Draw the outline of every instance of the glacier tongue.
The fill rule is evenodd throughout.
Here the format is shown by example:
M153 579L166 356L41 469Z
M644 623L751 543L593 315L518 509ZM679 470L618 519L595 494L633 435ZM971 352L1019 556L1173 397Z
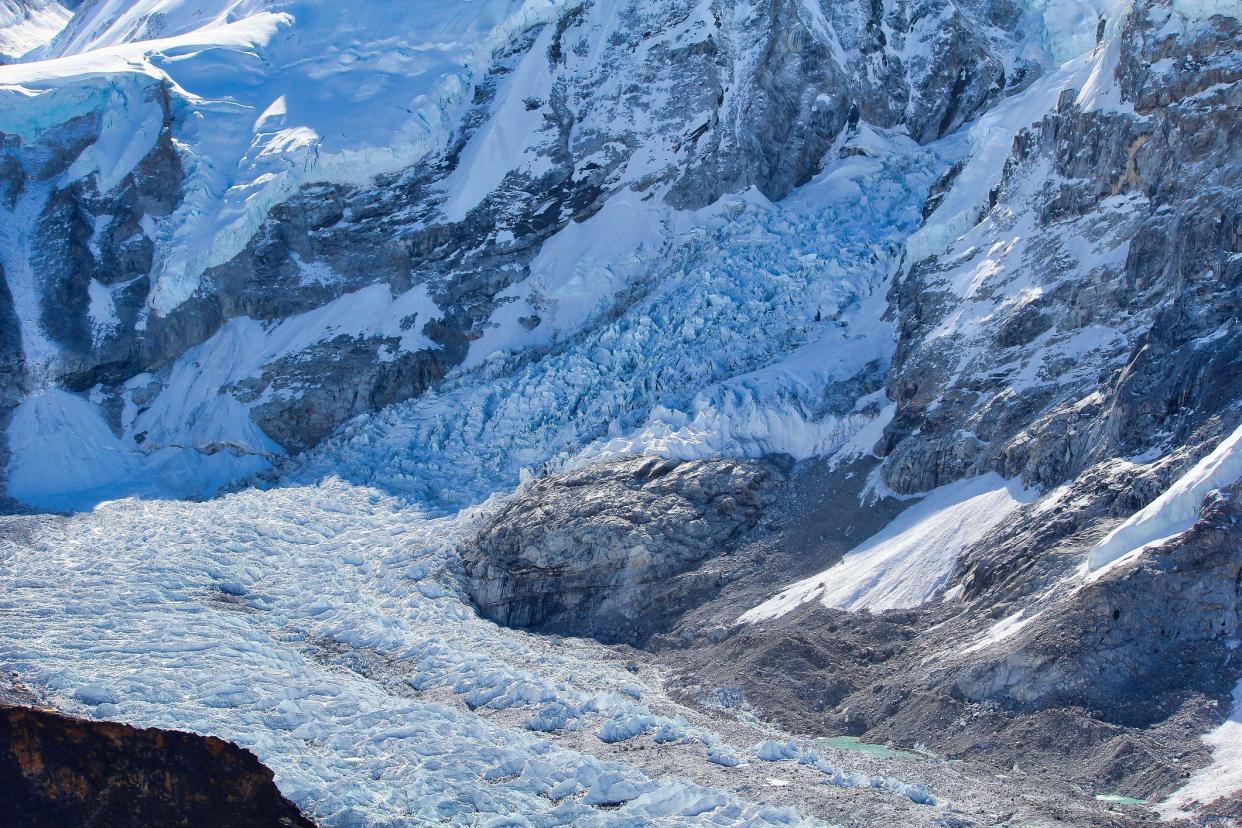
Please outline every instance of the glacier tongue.
M251 749L273 769L281 791L325 825L474 824L523 814L543 825L713 824L762 826L803 824L798 813L692 780L725 778L707 756L725 749L740 757L771 760L764 743L749 749L673 712L656 683L626 670L620 657L591 642L562 641L506 630L479 619L460 593L453 542L474 515L436 519L377 491L331 481L319 486L239 493L204 503L129 500L104 505L89 514L29 522L23 538L0 536L0 552L11 565L0 570L0 653L25 686L60 707L97 717L218 735ZM848 785L903 793L909 808L930 800L923 786L835 769L811 752L787 772L822 789L835 772ZM645 770L642 751L630 754L608 749L655 729L663 758ZM731 777L733 786L767 771L742 767ZM790 741L780 759L805 755Z

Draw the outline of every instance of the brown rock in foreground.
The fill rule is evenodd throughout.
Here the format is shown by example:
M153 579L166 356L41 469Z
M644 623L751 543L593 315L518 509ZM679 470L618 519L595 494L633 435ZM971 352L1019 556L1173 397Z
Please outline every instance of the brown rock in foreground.
M45 710L0 704L0 823L25 828L155 826L200 826L218 828L273 826L315 828L292 803L282 797L273 781L273 773L248 751L218 738L170 730L140 729L120 723L84 720Z

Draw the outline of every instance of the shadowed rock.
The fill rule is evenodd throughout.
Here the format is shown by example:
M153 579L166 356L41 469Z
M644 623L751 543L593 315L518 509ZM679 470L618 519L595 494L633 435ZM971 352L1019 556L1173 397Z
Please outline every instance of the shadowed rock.
M0 704L0 796L4 824L39 828L135 826L199 826L217 828L271 826L315 828L278 790L271 772L251 752L218 738L168 730L135 728L124 724L80 719L47 710Z

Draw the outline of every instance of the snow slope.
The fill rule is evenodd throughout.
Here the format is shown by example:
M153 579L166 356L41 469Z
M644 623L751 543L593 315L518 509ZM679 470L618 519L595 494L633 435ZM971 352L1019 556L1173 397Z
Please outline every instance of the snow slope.
M778 618L806 603L817 600L826 607L873 612L918 606L934 597L952 574L960 551L982 537L1035 494L1013 481L1006 482L994 473L939 487L896 518L884 529L848 553L837 565L797 583L740 616L739 623L754 623Z
M0 130L27 137L80 113L100 108L119 131L114 140L102 140L87 152L94 158L75 167L79 176L100 168L102 192L114 184L153 146L159 127L156 89L167 84L174 97L176 135L189 173L184 203L157 227L157 261L150 301L154 313L166 313L192 295L204 270L227 261L240 252L271 208L304 184L327 181L365 183L378 174L404 169L447 140L457 125L462 97L493 48L538 20L549 19L559 6L549 0L484 0L463 5L421 0L386 0L350 5L320 0L251 0L211 3L186 0L109 1L93 4L47 50L47 60L0 68Z
M1106 536L1091 550L1086 566L1087 571L1095 576L1101 574L1109 565L1150 545L1157 544L1191 528L1197 518L1204 498L1213 490L1233 484L1242 478L1242 426L1239 426L1212 451L1148 505L1134 514Z
M52 40L64 27L72 15L71 11L53 0L0 0L0 63L14 61Z
M248 411L277 395L292 393L287 385L277 390L268 382L258 395L239 393L250 382L260 381L273 363L299 355L315 345L339 337L358 338L381 336L397 340L393 354L437 347L421 334L423 324L441 314L422 285L393 298L387 286L379 284L345 295L317 309L266 325L248 317L235 317L207 341L187 351L175 362L159 395L140 409L134 400L152 378L145 374L130 379L118 435L89 400L52 388L23 399L9 428L8 494L32 506L50 510L87 509L101 501L123 497L207 497L231 481L261 473L284 451L253 422Z
M1233 690L1233 707L1229 720L1203 737L1203 742L1212 748L1212 759L1210 763L1194 772L1182 787L1177 790L1159 805L1158 810L1162 817L1169 819L1186 818L1198 806L1212 803L1242 791L1242 680Z

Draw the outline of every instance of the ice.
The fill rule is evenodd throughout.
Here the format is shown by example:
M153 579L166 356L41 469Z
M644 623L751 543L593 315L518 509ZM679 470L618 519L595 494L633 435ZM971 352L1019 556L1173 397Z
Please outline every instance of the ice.
M695 784L672 773L657 775L560 745L523 725L542 710L567 721L570 710L594 733L609 723L679 723L653 715L625 692L637 679L596 645L555 642L498 627L475 616L457 582L456 538L472 517L436 518L380 492L331 481L317 487L248 491L201 503L129 500L104 504L88 514L31 523L25 538L0 537L6 565L0 575L0 658L49 703L79 714L218 735L248 747L273 769L280 789L324 825L484 824L488 819L529 819L542 825L663 823L737 825L801 824L796 813ZM440 586L432 598L419 588L429 581ZM499 714L512 709L519 713L511 725ZM671 741L664 750L695 750Z
M782 741L768 739L761 742L755 749L756 754L761 761L776 761L796 759L800 756L801 750L795 741L790 740Z
M1214 16L1221 16L1237 18L1242 18L1242 8L1236 0L1172 0L1172 6L1177 12L1190 21L1196 21L1208 19Z
M934 490L893 520L887 527L848 553L836 566L790 586L774 597L744 613L738 623L752 623L779 618L811 600L832 608L875 611L916 606L934 597L952 574L960 552L984 535L1023 503L1032 501L1036 493L992 473L947 485Z
M613 743L626 741L649 731L657 726L657 718L647 713L628 711L622 711L615 715L605 723L599 732L599 738L606 743Z
M620 455L644 453L687 458L786 452L798 457L863 448L853 440L891 412L881 399L833 410L823 402L834 384L865 370L880 370L893 350L894 329L879 318L904 237L917 226L922 195L945 163L932 151L894 137L881 158L857 156L832 162L818 177L777 206L751 191L688 215L657 206L633 212L632 195L624 192L586 223L570 226L544 248L529 279L514 289L515 301L502 306L469 367L452 375L440 389L362 419L287 469L288 480L309 481L336 474L452 510L516 486L527 475ZM535 329L514 334L518 319L551 308ZM613 306L613 293L625 286L634 298L621 307ZM543 342L547 354L523 350Z
M1242 426L1239 426L1212 451L1185 473L1157 498L1113 530L1091 550L1086 567L1088 573L1096 578L1114 563L1150 545L1157 544L1185 531L1194 524L1204 499L1211 491L1236 483L1242 476Z

